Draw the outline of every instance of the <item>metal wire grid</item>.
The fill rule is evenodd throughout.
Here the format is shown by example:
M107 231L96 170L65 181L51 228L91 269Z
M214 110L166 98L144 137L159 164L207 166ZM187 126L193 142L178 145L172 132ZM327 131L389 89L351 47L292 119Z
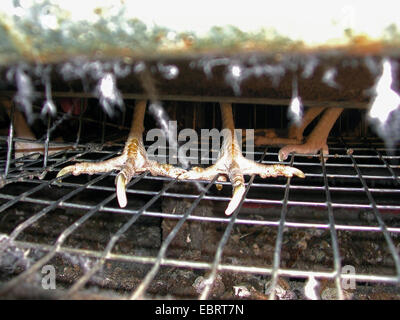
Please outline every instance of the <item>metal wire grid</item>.
M199 299L208 299L211 286L218 272L226 271L267 275L272 277L272 287L276 287L278 276L284 276L308 279L312 277L320 279L331 279L335 281L338 298L344 298L340 280L352 278L360 282L377 282L395 284L400 284L400 260L398 250L393 242L392 235L400 233L400 228L386 225L381 212L387 210L396 211L400 210L400 203L380 204L375 201L373 194L396 194L400 192L398 172L400 166L389 162L400 160L400 156L386 154L387 150L379 142L367 140L361 145L354 145L349 141L342 139L337 142L341 147L330 147L331 158L351 160L351 163L333 163L308 159L304 156L292 156L288 164L302 168L308 177L318 177L323 179L324 186L302 185L293 183L289 177L284 184L271 183L268 179L259 183L254 183L254 175L246 184L246 194L236 212L230 217L204 217L191 214L202 200L229 201L229 197L207 194L217 177L207 184L199 194L186 194L169 191L178 181L166 178L149 176L145 173L138 176L128 185L127 193L133 197L143 195L152 197L140 208L135 210L116 208L109 203L116 197L113 187L102 186L99 182L116 173L107 173L91 177L87 183L62 182L61 186L73 189L55 201L37 196L37 192L57 183L57 178L45 179L29 179L28 175L8 182L5 176L5 183L17 181L28 181L35 186L18 195L8 195L4 188L0 195L3 203L0 207L0 213L18 203L27 203L40 204L45 207L17 226L0 246L0 252L6 250L10 243L24 249L39 249L47 253L27 269L0 287L0 295L5 294L23 283L36 273L57 254L76 254L96 258L96 263L67 290L63 293L63 297L72 297L110 260L147 264L152 266L138 287L131 293L130 298L143 298L151 282L163 266L208 270L209 275ZM393 259L395 269L393 275L371 274L342 274L337 230L368 232L377 232L383 235ZM331 271L300 270L281 267L282 238L286 228L312 228L329 230L333 251L334 265ZM234 226L242 224L278 228L278 233L275 244L272 267L261 267L240 264L236 265L221 263L222 254ZM178 233L185 221L199 221L213 223L222 223L226 225L225 231L219 242L212 262L204 262L167 258L166 253L171 242ZM147 216L168 219L175 219L177 223L162 244L156 257L118 254L112 252L115 244L128 229L137 221L140 216ZM111 212L131 215L130 219L116 232L112 235L103 251L88 250L68 247L64 245L67 238L88 220L98 212ZM56 208L71 208L84 210L85 214L64 230L52 245L17 240L18 236L29 227ZM94 149L79 145L76 150L64 150L54 155L34 160L25 157L19 160L24 163L17 168L10 167L13 163L8 153L6 159L1 161L3 168L9 168L8 174L11 178L14 172L43 172L43 161L47 172L57 172L71 160L89 160ZM372 210L378 225L335 224L334 210L338 208L362 208ZM288 221L286 214L289 206L300 206L319 207L327 210L328 223L301 222ZM281 206L280 218L257 220L238 215L241 207L247 203ZM193 200L192 206L183 214L177 214L170 212L158 212L150 209L153 203L165 197ZM76 203L69 200L84 190L98 190L111 192L109 196L95 205ZM282 200L248 198L247 193L252 188L284 188L284 196ZM311 191L316 190L325 191L325 201L307 201L289 200L289 193L294 190ZM333 201L330 194L335 191L343 191L351 194L363 192L367 196L369 203L350 203ZM146 179L166 182L160 190L145 190L135 187L139 182ZM330 179L344 179L357 179L363 187L336 187L329 184ZM116 156L119 150L109 150L103 145L104 149L95 151L103 160ZM253 152L263 163L275 163L263 160L267 155L277 157L277 153L265 148L264 152ZM386 180L393 188L374 188L369 186L368 181ZM387 171L386 175L363 174L361 170L378 168ZM335 169L339 166L354 169L354 174L334 174ZM377 164L363 164L363 159L373 159ZM275 292L273 289L269 298L274 299ZM320 168L322 173L315 173L315 168ZM14 140L10 132L9 142Z

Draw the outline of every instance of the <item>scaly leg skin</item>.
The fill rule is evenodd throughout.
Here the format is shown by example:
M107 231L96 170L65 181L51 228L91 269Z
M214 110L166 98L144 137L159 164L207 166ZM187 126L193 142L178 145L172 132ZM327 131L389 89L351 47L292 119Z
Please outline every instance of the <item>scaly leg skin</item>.
M283 161L287 159L290 153L309 154L316 154L322 149L323 156L328 155L329 151L327 144L327 139L330 131L343 110L343 108L328 108L324 113L322 117L312 132L308 137L305 143L300 145L288 145L280 149L278 155L279 161Z
M179 177L179 179L207 180L211 180L218 174L227 176L231 182L233 187L233 196L225 212L226 215L231 215L238 206L245 192L245 186L244 175L249 175L258 174L263 178L281 176L291 177L295 175L304 179L305 176L303 172L295 168L282 165L264 165L247 159L243 156L234 131L234 124L231 104L225 103L221 103L221 109L223 124L223 129L222 133L224 138L219 157L215 164L207 168L202 168L196 167ZM226 181L225 176L219 176L218 181Z
M15 159L17 159L24 156L33 155L32 158L37 159L39 155L44 153L45 151L44 143L42 141L41 143L35 142L36 138L34 134L31 130L22 114L18 110L14 110L13 122L16 138L26 139L31 141L15 141ZM49 145L48 154L51 155L61 150L73 148L71 146L65 145L55 145L53 146ZM2 100L2 105L4 105L8 114L11 120L11 112L12 102L9 100Z
M142 136L144 129L143 123L146 107L146 101L137 101L136 103L130 132L123 151L120 156L105 161L97 162L81 162L64 168L58 173L57 178L72 172L73 175L101 173L116 170L120 171L117 176L115 181L116 185L117 197L119 205L123 208L127 205L126 190L126 186L134 175L148 171L153 175L160 175L175 178L187 171L168 164L161 164L155 161L149 160L143 144Z
M303 143L303 133L305 129L312 121L316 117L326 108L322 107L312 107L307 109L306 113L304 115L300 125L292 124L289 128L288 132L287 137L279 137L274 129L259 129L255 130L254 144L257 146L264 145L297 145Z

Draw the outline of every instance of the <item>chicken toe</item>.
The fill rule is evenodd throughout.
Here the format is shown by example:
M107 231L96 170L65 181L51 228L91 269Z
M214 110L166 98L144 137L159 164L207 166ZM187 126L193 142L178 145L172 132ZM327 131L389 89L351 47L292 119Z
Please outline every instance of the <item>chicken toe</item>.
M221 110L224 130L223 131L223 143L219 157L215 164L207 168L202 168L196 167L180 176L179 179L212 180L218 174L218 180L222 181L228 177L233 187L233 194L231 199L225 212L226 215L231 215L239 206L246 192L244 175L251 175L255 174L259 175L263 178L269 177L284 176L291 177L294 175L303 178L305 177L304 173L295 168L282 165L264 165L245 158L242 154L236 135L234 133L234 124L231 105L224 102L221 106Z
M279 150L278 157L279 161L285 161L291 153L306 154L317 154L321 149L324 156L329 154L329 149L327 143L327 139L330 132L333 126L343 110L343 108L330 108L326 110L316 126L308 137L304 144L294 145L287 145Z
M120 170L115 180L117 197L120 207L124 207L127 205L126 190L126 186L135 175L148 171L153 175L158 175L176 178L180 175L184 174L186 170L167 164L162 164L148 159L146 151L143 144L142 136L144 128L143 124L146 106L146 101L137 101L135 108L132 123L129 135L122 153L120 156L100 162L81 162L64 168L58 173L57 177L61 177L69 173L74 175L87 174L91 174L107 172L114 170Z

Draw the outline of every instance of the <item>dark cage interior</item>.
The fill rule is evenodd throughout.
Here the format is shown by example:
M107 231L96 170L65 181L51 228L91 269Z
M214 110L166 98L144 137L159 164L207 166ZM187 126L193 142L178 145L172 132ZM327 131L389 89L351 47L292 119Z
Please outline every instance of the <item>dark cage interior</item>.
M38 117L29 125L37 140L36 147L45 150L16 158L15 145L27 141L14 135L9 119L17 117L14 108L8 113L2 107L0 153L1 170L0 209L0 298L75 298L80 299L143 298L267 299L272 295L279 299L302 299L316 297L324 299L400 299L400 257L400 181L399 148L384 143L368 126L364 109L345 109L333 128L328 139L329 155L326 162L318 155L291 154L284 163L302 170L306 175L305 179L278 177L264 178L246 176L247 193L242 202L239 214L225 216L224 211L232 195L230 182L184 181L142 173L134 177L127 188L128 204L124 209L118 205L115 189L116 172L55 178L62 168L77 161L93 161L109 159L121 153L129 131L136 98L128 95L121 110L116 107L112 116L103 111L97 98L77 93L73 83L66 89L55 81L53 99L58 111L54 117ZM177 120L177 130L191 128L200 134L202 129L222 128L218 98L212 102L201 99L201 89L187 95L199 94L199 98L162 99L163 89L160 83L162 105L171 120ZM289 123L286 103L235 103L235 93L230 89L220 95L232 97L235 128L265 128L286 129ZM267 164L278 164L278 146L258 146L252 151L255 160ZM150 129L160 126L148 110L145 116L145 136ZM39 97L33 104L33 113L39 115L44 101ZM126 81L120 85L128 91L135 82ZM216 155L210 148L206 153L209 160L215 159ZM306 137L318 121L318 116L305 132ZM251 97L251 84L241 92ZM53 270L55 277L55 290L49 277ZM200 151L205 140L192 148ZM164 156L167 162L171 145ZM187 86L196 86L194 78ZM152 143L145 140L146 148Z

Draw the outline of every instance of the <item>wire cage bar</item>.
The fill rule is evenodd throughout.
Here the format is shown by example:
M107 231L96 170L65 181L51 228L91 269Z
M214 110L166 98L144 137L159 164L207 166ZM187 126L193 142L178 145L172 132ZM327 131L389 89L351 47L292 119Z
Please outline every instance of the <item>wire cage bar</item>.
M281 299L308 296L304 289L312 278L320 284L319 295L324 298L400 298L400 246L399 155L397 149L391 149L373 135L356 138L340 136L329 139L330 154L327 160L315 155L291 155L286 164L299 168L307 175L303 182L293 178L274 178L262 179L252 176L246 180L246 193L236 212L230 218L221 214L221 209L230 199L230 183L217 181L217 176L210 182L199 182L201 189L193 182L153 176L146 173L136 176L126 188L130 205L123 209L117 206L114 181L116 174L112 172L90 176L56 178L56 174L66 165L74 161L93 161L109 159L120 154L123 147L122 133L128 133L127 114L123 114L122 119L112 120L105 117L74 116L58 112L56 120L48 120L45 134L40 140L44 145L44 153L14 158L13 143L24 140L14 136L11 120L8 136L2 136L0 207L0 267L3 271L0 280L0 297L51 293L41 288L43 266L52 265L57 269L57 290L52 295L58 298L113 297L126 299L153 298L164 296L206 299L219 298ZM77 121L77 130L73 138L55 153L48 153L53 131L67 119ZM264 164L277 163L277 147L255 148L254 158ZM93 140L87 139L82 132L89 122L102 130ZM217 191L216 184L223 185L222 191ZM347 286L353 280L356 287ZM353 272L345 272L351 265ZM243 282L247 288L244 294Z

